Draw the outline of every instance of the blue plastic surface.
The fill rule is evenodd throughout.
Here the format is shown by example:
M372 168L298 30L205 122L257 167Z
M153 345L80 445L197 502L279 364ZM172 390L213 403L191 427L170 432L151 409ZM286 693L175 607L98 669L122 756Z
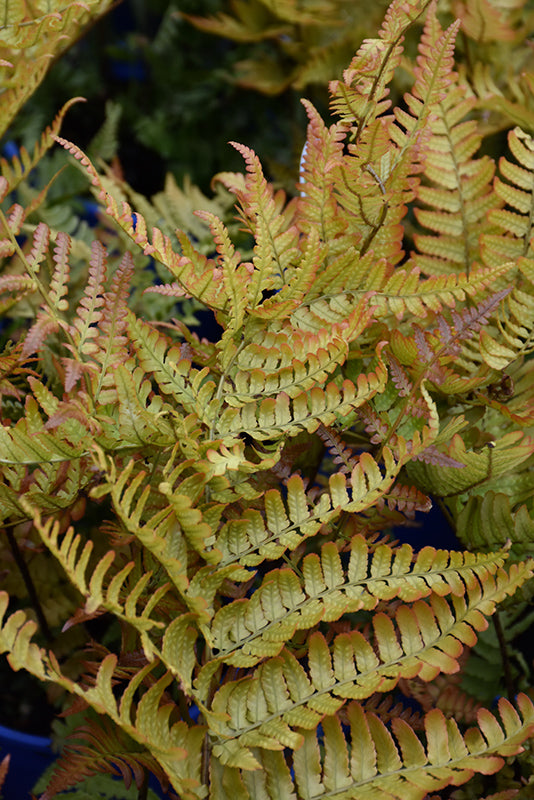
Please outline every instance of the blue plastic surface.
M54 761L55 757L51 749L51 742L49 738L22 733L0 726L0 758L10 753L10 765L6 780L2 789L3 800L28 800L31 796L31 790L43 771Z

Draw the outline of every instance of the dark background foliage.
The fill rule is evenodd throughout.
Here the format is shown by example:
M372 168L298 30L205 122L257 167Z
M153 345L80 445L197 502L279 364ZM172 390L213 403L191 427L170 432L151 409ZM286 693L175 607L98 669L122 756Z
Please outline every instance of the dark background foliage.
M195 29L179 12L209 15L222 9L223 0L150 0L123 0L76 43L53 65L44 82L24 108L4 141L31 145L65 102L73 96L84 96L88 102L70 109L62 133L85 149L104 123L107 105L111 101L120 117L118 132L118 156L126 179L137 191L149 195L161 189L166 171L172 172L179 182L187 175L204 191L208 191L211 177L220 170L242 169L242 159L228 144L229 139L244 142L265 157L274 177L289 185L294 184L305 118L297 93L291 90L278 97L268 97L236 85L232 78L232 67L250 47L206 34Z

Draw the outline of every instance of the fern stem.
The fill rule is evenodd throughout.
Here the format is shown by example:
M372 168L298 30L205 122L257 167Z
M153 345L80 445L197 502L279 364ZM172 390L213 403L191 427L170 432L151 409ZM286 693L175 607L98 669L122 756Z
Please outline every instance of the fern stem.
M143 780L138 792L137 800L147 800L148 794L148 789L149 775L147 769L143 767Z
M44 636L50 644L54 639L43 611L36 588L13 531L7 527L6 532L7 538L13 557L22 577L24 583L32 606L35 612L39 625Z
M517 693L513 676L512 668L508 654L506 639L503 630L498 610L493 614L493 622L497 637L501 656L504 676L507 696L509 700L513 700Z
M243 338L220 377L217 390L216 397L218 404L217 410L213 417L212 423L211 423L208 437L211 442L215 437L215 428L222 403L224 382L228 376L229 372L238 356L241 351L243 350L247 343L244 338Z

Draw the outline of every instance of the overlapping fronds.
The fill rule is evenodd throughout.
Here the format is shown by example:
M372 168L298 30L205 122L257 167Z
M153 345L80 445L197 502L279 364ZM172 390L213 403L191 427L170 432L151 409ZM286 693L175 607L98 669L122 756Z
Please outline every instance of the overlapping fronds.
M213 751L224 761L238 758L234 739L242 749L257 746L278 751L285 746L297 748L302 742L300 729L315 729L323 716L335 714L347 699L363 699L376 691L385 692L396 686L400 678L417 676L429 681L440 672L455 672L459 669L457 660L465 645L475 644L477 632L488 625L481 613L491 614L499 601L516 590L532 572L532 565L512 565L509 574L499 569L494 577L488 574L483 585L476 580L467 587L465 596L452 596L451 604L436 594L427 601L419 600L409 607L400 605L393 619L380 611L373 615L373 635L367 637L357 630L337 635L330 646L321 632L312 633L307 644L307 669L303 666L287 647L277 656L262 662L251 676L225 683L214 695L213 709L219 716L212 724L221 741ZM232 738L232 746L227 748L224 741Z
M247 565L256 565L266 558L275 559L281 556L286 549L294 549L306 538L314 535L323 524L338 517L341 511L349 513L361 512L370 507L390 488L401 467L392 457L389 451L385 450L383 471L370 455L364 453L353 468L350 477L339 473L330 477L327 491L323 492L319 497L307 496L302 478L297 475L291 476L286 483L287 495L287 508L281 493L274 488L265 493L265 516L254 509L246 510L238 520L229 520L222 528L217 538L217 546L223 554L222 564L237 562Z
M399 364L399 369L410 366L410 372L415 381L406 385L407 396L413 396L415 386L420 385L422 379L429 379L441 392L450 393L468 392L483 384L488 372L483 345L486 325L491 317L496 316L511 290L507 288L487 297L476 306L464 308L460 313L452 310L450 323L443 314L437 317L437 327L431 331L424 331L418 325L414 327L409 337L397 332L391 337L391 349ZM511 264L503 267L503 272L509 271Z
M305 103L309 124L297 195L292 200L269 182L257 155L245 145L234 145L245 160L244 174L221 172L216 181L234 195L241 232L208 202L196 216L202 241L190 229L173 231L175 185L151 204L117 179L99 172L77 146L59 138L57 120L33 153L1 167L3 197L30 173L53 137L79 161L120 234L115 240L155 260L158 283L146 297L176 301L175 320L138 310L138 297L150 279L134 275L148 261L98 241L79 258L67 233L27 224L30 207L16 204L2 213L0 309L18 305L30 319L0 356L0 516L3 524L36 543L68 580L79 606L64 612L63 629L82 636L82 621L113 619L109 649L97 641L74 681L59 650L47 652L32 640L37 627L20 610L8 617L8 597L1 593L0 647L12 665L66 690L104 719L101 739L94 725L64 773L60 765L48 792L73 786L74 770L109 769L142 786L144 767L168 781L182 800L368 798L415 799L493 772L534 732L534 712L529 700L501 701L499 720L466 695L473 730L459 712L462 665L496 610L518 591L527 610L532 585L534 410L532 229L534 146L525 133L513 131L497 179L490 155L478 156L485 131L465 69L459 79L452 60L457 21L442 29L432 3L414 63L403 51L403 38L430 5L426 0L393 0L377 38L366 40L330 93L337 120L328 128L310 102ZM260 5L269 11L268 35L318 21L291 1L239 3L236 36L248 32ZM418 526L434 503L443 508L464 550L444 550ZM426 687L424 715L392 708L413 680ZM190 307L205 309L219 326L207 333L190 329ZM402 100L391 91L398 66L414 81ZM468 39L476 30L474 15L486 5L472 1L463 8ZM411 526L416 548L397 542L398 526ZM494 3L509 35L514 20ZM314 1L314 10L333 8L338 0ZM442 710L434 693L444 687ZM510 698L523 686L507 687Z
M394 1L389 7L377 39L366 39L343 76L343 80L331 83L331 105L334 112L351 124L356 119L359 133L390 106L390 101L386 99L390 82L394 71L400 62L403 37L408 28L420 17L430 4L429 0L413 0L406 3Z
M487 489L498 487L498 482L508 473L512 474L520 465L532 456L534 445L532 438L524 435L519 431L514 430L504 435L496 442L490 442L476 450L468 450L460 435L455 435L446 449L446 453L457 462L464 465L464 470L446 466L438 467L430 463L410 462L408 469L411 478L427 491L443 496L455 495L484 484Z
M215 616L211 624L211 645L218 658L236 666L252 666L264 657L276 655L296 630L309 629L321 621L331 622L346 613L375 608L380 601L398 598L405 601L413 601L433 594L444 596L449 594L462 595L467 587L477 580L483 582L501 566L504 560L503 552L477 558L470 554L450 553L427 547L415 556L407 544L395 550L383 544L370 553L362 536L352 539L348 564L345 568L334 543L324 545L320 554L311 554L305 557L299 568L303 577L301 581L289 567L270 572L268 577L249 599L222 608Z

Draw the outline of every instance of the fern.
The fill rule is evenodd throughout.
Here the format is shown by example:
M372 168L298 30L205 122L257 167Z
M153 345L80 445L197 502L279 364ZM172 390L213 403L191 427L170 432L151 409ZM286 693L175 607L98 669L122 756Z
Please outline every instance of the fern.
M501 703L494 717L459 679L485 650L489 618L517 604L514 632L531 616L533 452L531 208L532 141L517 130L508 135L510 154L496 167L490 154L479 156L486 131L467 69L454 68L453 52L458 22L442 26L427 0L393 1L376 39L366 39L331 92L334 120L329 129L307 100L308 133L298 192L292 199L269 182L257 154L238 143L245 174L222 172L216 183L235 198L240 233L217 203L203 202L194 226L173 230L183 194L188 221L195 191L172 183L150 203L61 137L56 122L32 155L4 167L3 196L25 179L53 138L77 160L107 212L108 226L89 250L66 232L28 221L43 195L2 211L0 300L29 322L0 356L0 514L15 538L30 535L32 550L51 561L73 590L56 614L58 627L84 638L83 622L118 621L75 667L65 658L60 635L45 648L20 585L1 595L0 647L14 670L24 669L69 694L85 719L45 788L45 799L107 771L143 788L147 770L185 800L241 798L415 798L468 782L475 773L494 775L534 732L534 711L525 694ZM443 508L464 549L444 551L416 526L434 502ZM188 318L161 319L162 299L211 312L221 331L212 341L191 331ZM270 15L269 35L318 19L294 4L260 2ZM255 24L260 1L236 4L235 35L246 37ZM148 276L136 277L150 258L162 283L148 288L156 307L138 305ZM426 15L415 62L401 50ZM401 101L392 90L399 67L414 80ZM474 0L463 9L468 39L476 33ZM415 527L416 548L395 540L401 526ZM423 699L423 713L413 714L401 703L405 694ZM496 19L513 19L496 4L487 37L497 38ZM518 687L528 691L528 665ZM337 2L314 5L329 14ZM224 16L212 28L233 24Z

